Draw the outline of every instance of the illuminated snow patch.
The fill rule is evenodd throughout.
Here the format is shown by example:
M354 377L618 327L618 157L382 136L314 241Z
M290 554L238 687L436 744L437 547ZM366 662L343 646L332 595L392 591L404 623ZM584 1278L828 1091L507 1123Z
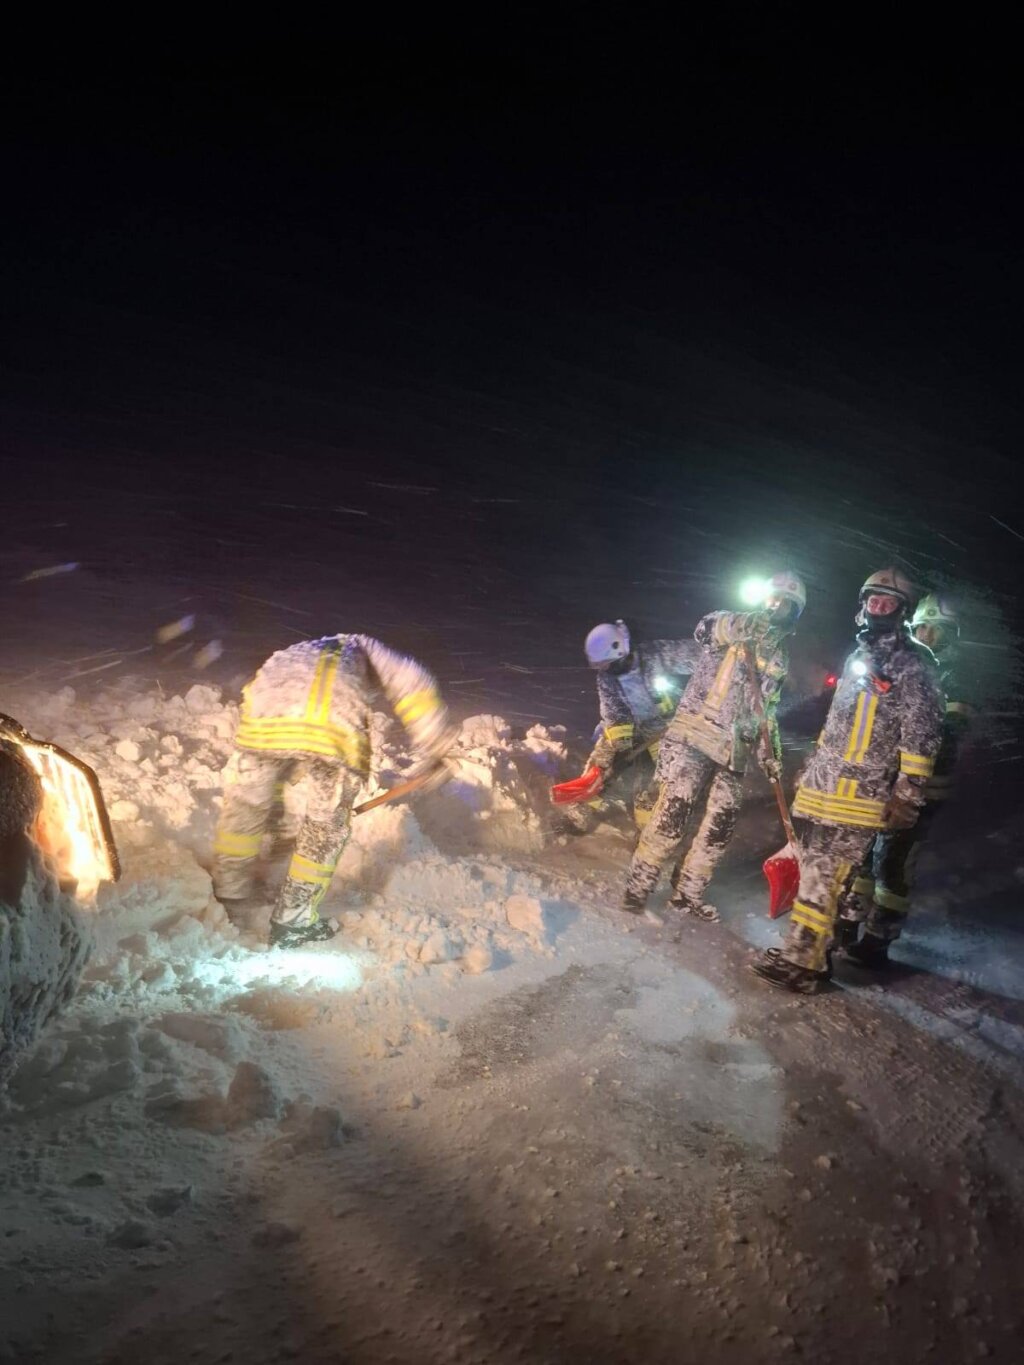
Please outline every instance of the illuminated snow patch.
M342 952L324 952L287 950L256 953L239 953L197 964L195 976L205 983L225 988L245 989L254 984L302 988L310 985L341 992L355 990L362 984L362 973L357 960Z

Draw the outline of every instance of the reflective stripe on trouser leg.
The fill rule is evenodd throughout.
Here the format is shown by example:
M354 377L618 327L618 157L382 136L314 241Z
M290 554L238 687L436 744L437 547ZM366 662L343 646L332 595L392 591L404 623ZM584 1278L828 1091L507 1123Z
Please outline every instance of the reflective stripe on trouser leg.
M339 763L314 757L308 761L306 781L307 793L306 815L299 830L295 848L273 912L275 922L302 926L316 921L317 908L329 888L334 871L348 838L351 808L359 786L359 779Z
M642 829L627 876L627 894L642 897L650 894L656 886L662 865L676 854L685 837L693 807L713 777L717 765L709 758L690 746L685 744L670 765L665 763L668 746L663 743L658 773L661 785L650 819Z
M711 780L701 821L675 879L675 892L693 904L700 904L715 869L721 861L734 833L742 800L743 776L719 767Z
M875 846L874 865L875 884L874 901L866 926L867 931L877 938L893 941L899 938L910 908L910 899L920 847L927 837L936 812L935 805L926 804L919 815L917 822L911 829L884 833L879 836Z
M871 909L875 884L872 868L873 853L877 843L877 837L863 862L849 876L840 894L838 905L838 917L848 922L859 924L866 920Z
M240 899L251 893L261 842L273 804L275 787L280 773L290 760L286 755L259 753L238 749L231 756L223 772L223 806L214 843L213 879L215 894L222 899Z
M816 971L824 969L828 947L832 938L839 896L853 868L861 864L875 836L873 830L825 825L809 822L800 839L800 884L781 955L794 964Z

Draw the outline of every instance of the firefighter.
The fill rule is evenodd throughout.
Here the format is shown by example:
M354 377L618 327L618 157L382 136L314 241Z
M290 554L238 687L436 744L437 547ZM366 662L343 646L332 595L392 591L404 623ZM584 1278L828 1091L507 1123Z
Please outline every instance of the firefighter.
M753 970L770 983L795 992L812 993L830 973L830 950L840 894L853 868L860 866L878 833L911 830L918 818L939 747L944 704L933 654L911 635L907 619L918 597L909 579L897 569L886 569L870 575L861 588L858 645L845 664L818 745L799 782L791 813L805 821L799 838L800 884L783 947L768 950L753 965Z
M925 784L923 805L913 828L878 833L865 861L841 899L837 940L851 961L867 967L884 967L888 961L888 945L900 937L910 906L910 894L917 856L936 816L951 791L954 768L972 713L958 668L959 623L956 609L947 597L931 593L921 600L910 623L913 636L932 651L938 662L945 707L940 745L932 775ZM858 942L857 936L862 924L864 931Z
M214 887L218 898L229 907L240 908L251 902L261 841L269 826L275 794L299 761L306 771L307 806L285 878L271 915L270 946L288 947L332 937L337 926L320 919L317 908L326 893L348 835L351 807L370 763L370 720L375 701L384 698L408 732L427 786L438 785L449 773L443 760L454 736L434 677L413 658L399 654L372 637L357 634L331 636L294 645L271 656L245 688L234 751L224 771L224 803L215 843Z
M690 640L659 640L639 644L632 642L627 625L622 620L595 626L586 637L584 649L590 667L595 670L600 717L593 748L585 768L591 794L608 793L609 784L621 779L631 782L634 819L639 829L648 821L658 791L653 778L659 743L693 670L697 649ZM590 827L600 799L565 807L564 814L572 832L585 833Z
M740 806L746 764L753 747L767 776L781 775L781 746L775 713L788 666L787 636L792 633L806 603L806 588L796 575L784 571L771 578L761 609L746 613L714 612L702 618L693 634L700 651L693 676L662 742L656 776L660 789L650 821L642 831L628 873L623 909L640 915L658 881L662 865L677 855L690 827L699 819L687 855L675 869L670 907L704 919L717 919L715 908L704 904L704 892L734 832ZM751 703L753 686L759 686L772 737L772 751L767 753ZM757 679L750 678L744 654L748 644L756 657Z

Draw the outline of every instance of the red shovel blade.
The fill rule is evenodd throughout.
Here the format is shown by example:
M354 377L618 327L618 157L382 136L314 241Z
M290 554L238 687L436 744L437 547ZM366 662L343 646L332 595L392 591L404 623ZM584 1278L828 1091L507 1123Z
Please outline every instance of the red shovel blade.
M595 766L587 770L582 776L566 782L554 785L551 790L551 801L557 805L568 805L593 799L602 790L603 780L601 770Z
M799 889L800 871L798 859L791 845L787 845L783 850L765 860L763 870L769 885L770 892L769 917L774 919L791 909Z

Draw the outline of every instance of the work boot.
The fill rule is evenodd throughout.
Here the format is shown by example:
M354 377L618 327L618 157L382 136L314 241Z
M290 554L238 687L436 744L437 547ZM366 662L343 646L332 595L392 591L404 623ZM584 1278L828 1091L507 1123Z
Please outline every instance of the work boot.
M680 913L709 922L717 922L720 918L717 910L714 906L694 900L676 891L671 897L668 903L670 908Z
M846 947L845 954L848 960L862 967L870 969L881 969L887 966L889 962L888 952L889 942L866 931L861 940Z
M308 943L327 941L333 938L338 931L338 925L333 921L323 920L317 917L311 922L302 926L279 921L272 921L270 926L269 943L270 948L296 948Z
M848 950L856 945L860 928L860 921L840 917L836 922L834 933L834 947L843 950Z
M816 973L820 981L825 982L830 981L833 976L833 950L831 946L826 952L826 963L825 968ZM782 949L776 945L765 949L764 957L774 960L782 960Z
M625 912L639 916L644 915L646 907L647 897L646 893L627 888L621 903L621 909Z
M827 979L827 972L819 972L795 964L784 958L779 949L769 949L758 959L749 965L754 973L771 984L795 993L811 994L817 992L824 979Z

